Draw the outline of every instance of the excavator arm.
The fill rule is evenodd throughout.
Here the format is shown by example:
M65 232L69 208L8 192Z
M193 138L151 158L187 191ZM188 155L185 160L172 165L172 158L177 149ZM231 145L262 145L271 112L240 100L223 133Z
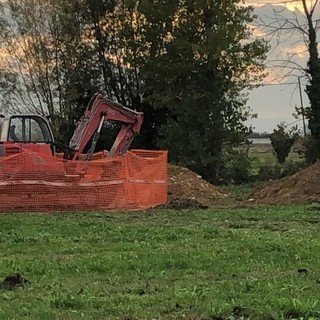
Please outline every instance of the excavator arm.
M100 132L104 122L109 120L117 122L121 124L121 128L108 154L108 157L118 156L124 154L128 149L135 135L139 133L143 120L143 113L132 110L110 100L106 98L103 94L98 92L91 99L83 115L78 124L70 141L69 146L70 150L65 153L65 158L74 160L79 158L79 156L83 151L89 140L93 137L91 146L86 156L87 161L91 158L100 135Z

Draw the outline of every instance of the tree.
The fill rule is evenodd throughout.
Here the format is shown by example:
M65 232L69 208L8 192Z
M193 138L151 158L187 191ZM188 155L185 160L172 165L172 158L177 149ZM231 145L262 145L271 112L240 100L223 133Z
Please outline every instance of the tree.
M150 27L146 18L143 8L145 4L144 1L134 1L130 0L116 1L105 1L106 5L102 10L97 4L97 0L87 0L89 14L84 14L87 18L87 22L92 31L89 36L96 44L99 59L99 63L101 67L104 81L104 88L110 98L132 108L144 112L144 123L142 127L140 136L134 142L135 146L153 149L157 148L157 144L160 126L167 120L167 112L158 112L144 97L149 94L142 89L144 80L142 73L143 67L147 62L153 49L152 41L147 41L146 36Z
M37 5L32 1L17 1L9 0L0 4L0 40L1 48L3 53L2 57L1 71L2 105L14 111L18 111L22 109L26 112L35 112L44 115L48 112L52 111L53 101L53 97L50 85L49 75L50 71L46 60L49 51L39 50L43 45L47 39L46 30L48 18L47 12L44 9L44 4L42 0Z
M259 80L263 69L263 62L267 48L266 44L260 40L251 41L248 24L252 21L252 9L238 6L239 1L169 1L162 1L152 5L152 1L141 1L145 5L143 12L150 24L146 39L151 44L150 57L143 69L144 83L143 89L146 94L146 100L161 112L162 108L169 114L167 121L161 127L160 143L164 148L168 148L171 161L186 165L199 173L209 180L216 181L223 167L222 160L223 146L227 143L231 144L240 141L248 130L242 123L250 116L250 110L246 105L246 97L242 91ZM165 2L167 6L165 12L159 9Z
M316 151L318 159L320 156L320 62L318 48L317 35L317 31L319 28L317 25L317 21L314 21L314 13L318 3L318 0L314 2L310 9L307 8L306 0L301 0L302 2L307 21L308 31L308 46L309 58L307 68L307 74L309 78L309 83L307 87L307 92L310 102L310 107L308 111L309 125L310 130L313 138L315 142L316 146L315 153Z
M21 97L29 93L31 103L50 112L61 138L67 141L73 126L73 119L79 117L89 93L99 87L103 87L110 98L144 112L146 117L139 146L152 148L167 147L172 160L188 166L212 180L217 178L222 165L223 145L241 140L248 130L243 123L250 115L250 110L246 105L247 99L243 89L249 89L261 79L267 45L261 40L252 41L249 26L253 19L251 8L241 6L241 0L198 1L164 0L120 0L116 1L80 0L42 0L37 3L33 0L8 0L3 6L1 23L3 46L7 46L14 39L31 39L32 44L25 47L22 57L21 70L31 61L38 67L27 68L31 76L24 77L25 73L13 68L7 73L13 79L10 85L17 86L17 79L23 80L20 84L22 92ZM16 95L15 91L1 88L7 94ZM23 82L32 84L27 91ZM11 15L10 19L5 18L8 11ZM21 60L19 53L14 60ZM36 101L33 96L40 97Z
M298 137L299 135L296 128L295 127L290 130L286 130L286 126L283 124L279 124L277 129L274 129L272 134L270 136L271 144L275 153L278 163L281 164L285 163L285 162L294 143Z
M320 156L320 63L318 47L317 33L319 30L320 26L317 14L317 10L319 10L319 0L312 1L301 0L291 2L296 5L296 9L291 16L284 15L285 9L279 10L274 10L274 18L271 23L261 20L259 26L273 37L276 33L279 39L284 37L294 39L296 34L300 34L300 41L305 43L308 55L308 59L307 66L301 64L295 60L295 54L290 54L286 60L276 61L275 67L281 67L286 69L285 77L293 76L296 78L302 75L307 77L308 81L306 90L310 103L310 107L300 111L308 120L311 133L311 137L314 142L313 144L315 147L313 153L318 159ZM286 4L291 3L288 1ZM301 50L298 52L301 54Z
M27 112L50 116L56 136L59 140L66 142L70 136L73 129L73 119L77 117L79 107L83 109L83 103L86 95L90 95L99 81L99 76L95 67L95 61L91 44L82 40L84 36L83 27L84 23L77 9L80 5L80 1L74 0L68 2L57 0L10 0L0 3L0 40L2 50L7 54L0 73L1 79L0 83L2 102L10 112Z

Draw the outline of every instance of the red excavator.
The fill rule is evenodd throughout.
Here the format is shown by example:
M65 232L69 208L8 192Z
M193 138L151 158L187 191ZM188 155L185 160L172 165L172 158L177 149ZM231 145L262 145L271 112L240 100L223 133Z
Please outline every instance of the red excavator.
M91 99L85 111L76 128L68 146L64 148L64 159L75 160L81 159L90 160L94 152L104 121L114 121L121 124L121 128L115 140L111 149L107 154L107 157L113 157L123 155L128 149L135 136L139 133L143 120L143 113L132 110L110 100L105 97L103 93L97 92ZM55 142L48 120L41 116L30 114L23 114L21 115L12 115L0 118L0 156L8 156L14 154L19 153L23 150L28 150L45 155L51 155L55 156L57 143ZM92 140L91 146L85 156L81 154L91 138Z
M58 146L54 139L49 123L46 119L38 115L13 115L0 118L0 212L17 211L53 211L70 210L74 211L83 210L133 210L148 208L165 203L167 198L167 155L165 151L145 150L131 150L127 152L134 137L139 133L143 120L143 113L134 111L107 99L104 94L98 93L93 96L77 126L68 146L64 146L63 154L56 151ZM94 152L104 121L116 122L121 128L110 150L106 152Z

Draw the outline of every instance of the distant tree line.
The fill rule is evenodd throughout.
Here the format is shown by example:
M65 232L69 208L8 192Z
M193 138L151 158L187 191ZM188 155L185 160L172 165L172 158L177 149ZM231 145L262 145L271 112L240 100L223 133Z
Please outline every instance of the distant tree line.
M247 137L250 139L259 139L270 138L270 133L266 132L251 132L253 133L249 133Z

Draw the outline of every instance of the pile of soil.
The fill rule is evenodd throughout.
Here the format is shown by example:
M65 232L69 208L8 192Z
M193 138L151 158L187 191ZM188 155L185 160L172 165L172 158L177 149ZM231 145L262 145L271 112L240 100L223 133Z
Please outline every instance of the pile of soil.
M229 195L215 186L206 181L200 176L194 172L184 167L168 164L168 202L166 207L178 209L191 208L206 208L215 207L222 200L227 199Z
M311 166L291 176L275 181L269 182L253 192L249 197L249 201L253 203L264 204L280 204L301 203L307 200L318 201L320 200L320 160Z

